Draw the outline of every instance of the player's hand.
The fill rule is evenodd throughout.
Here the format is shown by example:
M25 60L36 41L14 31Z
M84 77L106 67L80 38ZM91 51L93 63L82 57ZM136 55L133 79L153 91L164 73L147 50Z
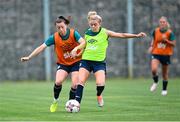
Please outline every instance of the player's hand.
M83 54L84 50L85 49L81 49L77 54L77 57L81 56Z
M162 42L164 43L168 43L169 40L167 39L163 39Z
M137 33L137 37L146 37L147 36L146 33L142 32L141 31L138 35Z
M162 42L165 43L168 41L166 35L164 33L162 36Z
M28 57L22 57L21 60L21 62L24 62L30 60L30 58Z
M153 47L151 45L148 50L148 53L151 54L152 52Z
M77 56L77 50L79 50L75 47L71 52L71 57L74 58Z

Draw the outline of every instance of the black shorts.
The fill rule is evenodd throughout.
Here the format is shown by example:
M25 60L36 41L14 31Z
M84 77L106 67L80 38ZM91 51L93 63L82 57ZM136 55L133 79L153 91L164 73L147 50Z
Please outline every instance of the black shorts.
M80 61L77 62L71 65L67 65L57 64L57 70L60 70L61 69L67 72L68 74L75 71L79 71L79 67Z
M82 67L89 71L89 72L93 71L93 73L94 73L100 70L104 70L106 74L106 65L105 61L95 61L85 60L81 60L80 63L80 69Z
M169 55L155 55L153 54L151 58L154 59L155 59L159 60L162 65L167 65L171 64L170 57Z

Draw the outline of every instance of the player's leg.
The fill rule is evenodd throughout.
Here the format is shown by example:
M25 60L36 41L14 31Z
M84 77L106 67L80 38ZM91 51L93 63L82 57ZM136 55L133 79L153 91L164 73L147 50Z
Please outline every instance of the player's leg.
M71 84L71 88L69 94L69 101L71 99L75 99L75 95L77 87L77 84L79 80L79 67L80 61L77 62L71 66L70 73L71 71L71 79L72 83Z
M59 98L59 94L60 94L62 88L62 84L68 75L68 74L69 73L64 70L61 69L57 71L56 74L56 80L54 86L54 98L57 100Z
M81 101L83 94L83 89L85 85L86 81L88 78L90 74L91 70L91 62L86 60L81 60L80 62L79 77L78 76L79 80L77 86L76 95L75 96L75 100L77 100L80 104L81 102Z
M168 79L168 69L169 71L168 65L162 65L162 71L163 83L162 81L163 85L162 92L160 93L164 96L167 95L167 91Z
M65 67L63 70L63 66L59 66L61 67L57 70L56 74L56 78L53 90L54 94L54 98L53 102L50 107L50 112L55 112L57 109L58 103L58 99L62 88L62 84L64 80L65 80L68 75L68 73L65 69Z
M100 70L94 73L95 74L96 82L96 88L97 92L96 96L97 94L97 100L99 108L100 107L104 106L104 101L102 95L102 93L105 87L105 71L104 70Z
M83 89L85 85L87 79L88 79L90 72L86 69L82 67L79 69L79 81L77 87L75 98L80 104L81 102L81 101L83 94Z
M158 67L160 63L160 61L158 59L154 58L153 60L152 58L151 65L151 70L153 78L153 83L151 87L150 86L150 91L152 91L152 92L156 90L158 82Z
M104 105L104 101L102 95L102 93L105 87L105 79L106 75L105 77L106 73L106 63L104 62L97 62L93 63L93 70L96 80L96 85L97 95L96 93L97 97L98 106L101 107Z
M161 95L162 94L163 96L167 95L167 89L168 83L168 79L169 65L171 63L170 58L170 56L163 56L161 57L162 69L162 75L163 79L162 86L163 84L162 89Z
M77 88L77 84L79 80L79 72L77 71L73 71L71 74L71 79L72 83L71 84L71 88L69 94L69 101L71 99L75 99L76 90Z

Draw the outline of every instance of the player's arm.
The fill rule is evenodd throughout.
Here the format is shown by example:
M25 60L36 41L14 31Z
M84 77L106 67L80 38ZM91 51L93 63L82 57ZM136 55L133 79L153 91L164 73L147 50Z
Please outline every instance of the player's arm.
M148 49L148 53L151 54L153 49L155 36L155 30L154 30L150 32L150 34L152 38L152 40Z
M50 35L48 39L44 41L44 43L35 49L29 56L23 57L21 59L22 62L30 60L32 57L36 56L42 52L44 50L45 50L46 47L50 46L55 44L54 37L54 35L51 35L51 37Z
M176 44L176 40L175 39L171 40L166 38L163 38L163 41L171 45L171 46L175 46Z
M167 39L164 39L164 41L172 46L175 46L176 44L176 40L173 40L171 41Z
M147 35L145 33L141 32L137 34L123 33L118 33L113 31L107 30L107 33L109 37L123 38L133 38L144 37Z
M78 42L81 43L77 46L71 51L72 57L77 57L81 55L82 55L84 49L86 45L86 41L81 37ZM77 55L77 51L80 50L80 51Z
M84 49L86 45L86 42L80 35L76 30L74 36L75 34L75 37L76 41L80 44L74 48L71 52L72 57L80 56L83 52ZM80 51L77 55L77 51L80 50Z
M84 49L86 45L86 41L81 37L78 42L81 43L79 45L74 48L74 49L79 50Z
M152 39L150 46L148 49L148 53L151 54L153 49L153 47L154 39Z
M29 56L23 57L21 59L22 62L30 60L32 57L36 56L42 52L47 46L44 42L43 44L36 48Z
M163 41L171 45L171 46L175 46L176 44L175 36L173 32L171 32L170 37L168 40L165 36L163 39Z
M176 41L175 36L173 32L172 33L171 31L170 36L168 40L165 36L163 39L163 41L164 41L170 45L174 47L175 45L176 47Z

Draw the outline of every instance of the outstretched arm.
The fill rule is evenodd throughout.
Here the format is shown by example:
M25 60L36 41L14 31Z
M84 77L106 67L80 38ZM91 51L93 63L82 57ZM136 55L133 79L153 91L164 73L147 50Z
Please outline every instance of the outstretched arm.
M144 37L147 35L143 32L138 33L140 34L136 34L124 33L118 33L113 31L107 30L107 33L109 37L123 38L133 38Z
M43 51L47 46L44 42L43 44L36 48L29 56L23 57L21 59L22 62L30 60L31 58L37 55Z

